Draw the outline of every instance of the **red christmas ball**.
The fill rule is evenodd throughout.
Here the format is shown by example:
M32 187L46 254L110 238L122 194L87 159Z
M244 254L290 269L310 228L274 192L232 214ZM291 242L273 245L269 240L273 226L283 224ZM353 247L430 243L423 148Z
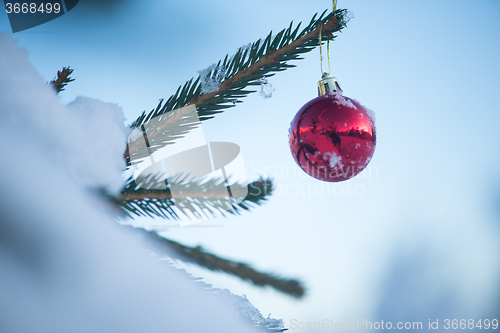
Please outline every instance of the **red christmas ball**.
M324 95L311 100L300 109L292 121L289 132L290 147L293 156L298 165L308 174L317 179L330 182L338 182L350 179L360 173L368 164L373 156L376 144L376 136L373 112L367 109L357 101L344 96L339 92L329 92Z

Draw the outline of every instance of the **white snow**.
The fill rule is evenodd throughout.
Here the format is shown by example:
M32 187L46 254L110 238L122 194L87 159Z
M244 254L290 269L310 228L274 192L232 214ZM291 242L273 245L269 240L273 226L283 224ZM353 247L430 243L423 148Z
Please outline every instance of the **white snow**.
M362 109L364 110L366 115L371 119L374 124L375 124L376 119L376 115L374 111L368 108L363 105L358 101L354 99L351 99L356 102L360 105L361 105ZM361 115L362 118L363 116L363 114L359 114Z
M229 62L230 63L234 58L238 52L242 52L240 53L242 54L246 51L251 49L252 45L252 43L248 43L248 44L243 45L237 49L237 50L234 54L230 56L228 60Z
M125 149L126 137L129 131L125 126L123 112L118 105L84 97L78 97L67 106L61 104L53 89L44 83L42 79L26 62L26 54L6 37L2 35L1 74L2 83L0 87L2 123L3 130L19 130L8 140L15 142L20 155L26 147L21 146L18 140L32 138L34 148L55 166L64 168L74 183L86 187L104 187L113 192L118 191L122 185L121 172L125 166L122 156ZM35 161L26 171L34 171L36 165Z
M144 137L144 134L141 128L140 127L138 128L133 129L129 135L128 140L129 142L133 142Z
M0 136L3 156L0 164L1 186L0 215L0 331L5 332L121 332L256 332L255 328L239 318L238 312L175 272L173 268L150 256L143 248L148 248L157 253L169 253L166 248L145 237L144 233L118 225L102 210L108 205L91 191L102 186L115 193L122 185L121 174L127 131L123 123L123 114L118 106L81 96L68 105L63 105L55 93L29 64L27 56L9 37L0 35L0 110L2 117Z
M329 163L331 168L335 167L342 159L341 156L337 155L333 152L332 153L332 157L331 155Z
M367 116L375 123L376 119L376 115L374 111L364 106L358 101L354 99L349 99L343 96L342 92L340 91L334 91L336 92L331 92L329 95L334 97L336 104L346 106L354 109L358 109L357 108L352 101L354 101L361 105ZM363 113L360 113L360 116L363 117Z
M374 111L364 106L363 107L364 109L366 114L373 122L374 124L376 120L376 116Z
M252 45L252 43L248 43L248 44L242 46L237 50L242 52L244 53L246 51L251 49Z
M216 64L213 64L208 67L202 70L198 71L200 76L201 86L201 90L202 94L210 93L213 92L218 91L222 81L225 79L227 72L227 68L220 66L218 68ZM213 77L213 73L214 70L218 72Z
M338 165L339 167L343 167L343 164L341 163L342 157L339 155L334 151L330 152L327 152L323 154L323 158L324 160L329 162L330 167L333 168L337 166Z
M247 298L246 295L240 296L232 294L229 290L225 289L215 289L215 294L226 303L230 304L241 312L245 318L252 322L255 326L259 326L267 328L274 330L279 330L284 328L284 324L282 319L276 319L272 318L270 313L266 319L258 309L253 306Z
M341 91L334 91L329 93L329 95L334 97L335 103L338 105L342 105L350 108L357 109L357 108L352 102L350 99L346 98L343 96Z
M259 93L261 97L262 97L265 99L271 98L273 93L275 90L275 88L273 88L272 84L269 83L267 79L263 76L258 80L261 84L261 89Z

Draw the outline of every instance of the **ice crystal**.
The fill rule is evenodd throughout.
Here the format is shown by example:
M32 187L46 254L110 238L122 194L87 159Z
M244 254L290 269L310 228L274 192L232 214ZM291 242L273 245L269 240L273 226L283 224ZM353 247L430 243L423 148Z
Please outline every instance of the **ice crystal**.
M365 112L368 117L374 122L376 121L376 119L375 112L372 110L366 107L364 107Z
M270 313L266 319L257 308L247 299L246 295L241 296L232 294L229 290L225 289L215 289L215 294L224 301L230 304L237 309L242 313L244 317L251 321L254 325L262 328L266 328L273 331L279 331L281 332L284 328L284 324L282 319L271 318L271 314Z
M352 102L349 98L344 97L340 91L333 91L328 94L332 96L333 96L336 104L339 105L341 105L355 109L357 109L357 108Z
M334 151L330 152L327 152L322 155L323 160L329 162L330 169L335 167L338 166L341 168L343 167L343 163L341 163L342 157L339 155ZM316 152L315 155L316 156L317 156ZM321 153L317 154L320 155L320 154Z
M275 90L275 88L273 88L272 84L269 83L267 79L263 76L258 80L261 84L261 89L259 93L264 99L271 98L273 93Z
M212 65L202 70L198 71L200 76L201 86L201 90L202 94L212 93L213 92L218 91L222 81L224 80L227 74L227 68L224 66L217 66L216 64L212 64Z

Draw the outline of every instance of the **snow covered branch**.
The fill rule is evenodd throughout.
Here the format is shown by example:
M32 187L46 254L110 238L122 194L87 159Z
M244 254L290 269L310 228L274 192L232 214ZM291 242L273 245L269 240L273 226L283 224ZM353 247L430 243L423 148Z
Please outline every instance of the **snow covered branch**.
M236 262L219 257L205 251L200 247L189 247L155 234L154 235L162 242L166 243L171 248L178 252L181 256L180 260L193 263L201 266L213 271L221 271L238 277L244 280L248 280L258 286L270 286L277 290L297 298L302 297L305 293L304 288L299 281L292 279L280 278L271 274L258 272L245 263Z

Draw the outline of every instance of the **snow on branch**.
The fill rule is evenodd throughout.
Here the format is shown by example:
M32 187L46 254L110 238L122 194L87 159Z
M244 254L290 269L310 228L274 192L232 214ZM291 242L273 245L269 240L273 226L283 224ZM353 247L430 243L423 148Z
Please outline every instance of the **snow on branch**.
M184 262L191 262L212 271L221 271L251 282L257 286L269 286L284 293L297 298L301 298L305 293L304 287L298 280L279 277L273 274L259 272L248 265L240 262L236 262L216 256L206 251L199 246L195 247L189 247L163 237L153 233L156 237L178 253L180 257L178 259Z
M342 9L326 15L327 9L317 18L318 13L314 15L310 22L303 30L299 31L301 22L293 29L293 21L288 28L282 30L275 35L271 32L264 40L260 39L255 42L239 48L234 56L226 55L224 59L199 72L199 77L195 80L191 79L177 89L176 93L165 101L161 101L155 109L148 113L144 112L129 127L137 128L156 116L181 108L187 105L196 105L200 121L207 120L226 109L233 107L254 90L243 90L247 87L253 85L261 86L263 78L271 77L276 73L296 66L288 64L289 61L302 59L300 55L311 51L319 45L319 34L322 30L323 40L334 39L333 33L337 32L344 28L350 18L348 10ZM123 156L127 159L129 155L128 149Z

